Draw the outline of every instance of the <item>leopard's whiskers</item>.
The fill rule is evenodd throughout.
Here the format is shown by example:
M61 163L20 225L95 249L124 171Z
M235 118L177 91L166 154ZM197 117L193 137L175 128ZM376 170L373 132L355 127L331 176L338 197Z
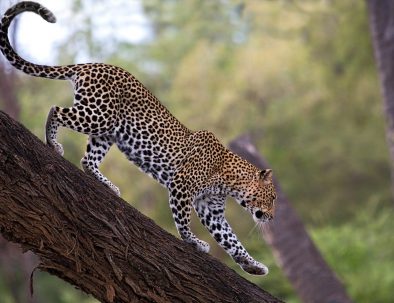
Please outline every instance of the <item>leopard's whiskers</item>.
M253 232L259 225L258 221L254 226L253 228L252 226L252 228L249 233L248 232L247 238L249 238Z
M263 223L259 223L259 230L262 236L263 236L263 235L267 228L267 224Z

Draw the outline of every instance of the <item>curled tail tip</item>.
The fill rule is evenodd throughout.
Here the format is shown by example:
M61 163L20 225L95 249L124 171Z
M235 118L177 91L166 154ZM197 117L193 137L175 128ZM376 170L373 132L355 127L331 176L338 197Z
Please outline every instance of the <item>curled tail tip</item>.
M36 11L42 18L48 22L52 23L56 23L57 20L56 19L55 15L49 10L43 6L37 3L33 3L38 6L38 9Z
M6 11L5 15L9 18L9 22L17 15L23 12L28 11L34 12L40 15L43 19L47 21L47 22L54 23L56 22L56 18L52 12L45 7L40 4L36 2L30 1L23 1L16 4Z
M24 12L33 12L39 15L48 22L52 23L56 23L56 18L53 13L43 6L38 3L30 1L22 1L9 8L4 14L1 18L0 23L0 51L13 66L18 69L28 74L35 76L51 77L45 74L41 74L49 67L47 66L39 65L29 62L18 55L13 48L9 40L8 35L8 30L11 23L16 16ZM53 78L60 79L68 79L64 72Z
M57 21L57 20L54 14L50 12L48 13L51 13L42 17L48 22L51 23L56 23Z

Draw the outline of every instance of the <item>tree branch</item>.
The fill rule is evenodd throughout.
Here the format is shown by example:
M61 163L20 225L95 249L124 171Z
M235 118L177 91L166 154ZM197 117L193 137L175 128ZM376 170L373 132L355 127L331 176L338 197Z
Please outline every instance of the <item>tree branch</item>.
M20 243L24 250L30 250L40 258L39 269L55 275L74 285L103 302L276 302L280 301L243 278L211 256L197 251L189 245L176 238L157 226L154 222L114 195L112 191L62 158L46 146L26 129L1 111L0 113L0 231L7 240Z

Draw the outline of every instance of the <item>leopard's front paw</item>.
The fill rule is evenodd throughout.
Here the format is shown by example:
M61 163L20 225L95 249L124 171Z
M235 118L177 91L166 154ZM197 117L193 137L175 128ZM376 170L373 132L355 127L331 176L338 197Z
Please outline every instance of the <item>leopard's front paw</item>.
M185 239L185 242L192 244L197 250L203 252L208 253L210 248L209 244L204 241L200 240L196 238L192 239Z
M64 154L64 150L61 144L56 142L53 146L53 147L57 153L61 155L62 157Z
M269 272L268 268L263 264L254 260L255 259L249 258L240 258L236 260L236 261L243 270L248 273L254 275L267 275Z
M197 240L196 246L197 250L201 251L202 252L208 253L210 249L210 245L206 242L201 240Z
M56 152L62 156L64 155L64 150L61 144L55 141L51 141L47 140L47 145L54 149Z
M119 188L114 185L111 183L110 182L109 186L114 192L116 195L120 197L121 193L120 195L120 191Z
M269 271L267 267L263 264L256 261L253 263L243 264L239 264L244 271L252 275L267 275Z

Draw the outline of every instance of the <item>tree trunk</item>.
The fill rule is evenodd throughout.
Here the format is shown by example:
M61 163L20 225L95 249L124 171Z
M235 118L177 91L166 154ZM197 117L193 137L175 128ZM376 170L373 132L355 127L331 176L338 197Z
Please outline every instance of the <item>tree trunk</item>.
M23 250L30 250L39 257L40 261L38 268L55 275L74 285L103 302L258 302L280 302L280 301L243 278L211 256L200 252L158 227L154 222L114 195L112 191L65 160L45 145L21 125L0 111L0 231L7 240L22 244Z
M274 181L278 196L277 200L274 220L270 223L264 229L263 235L266 242L270 245L279 264L303 302L307 303L311 302L328 303L347 303L351 302L343 286L334 273L328 266L307 233L302 222L299 217L291 206L289 201L281 189L278 182L274 177ZM270 167L258 152L256 148L251 142L250 136L245 135L238 138L230 143L230 149L235 153L247 160L261 169Z
M370 27L374 49L374 52L377 63L380 76L381 89L383 98L384 108L387 123L386 130L386 136L388 144L391 161L391 184L393 194L394 196L394 85L393 87L394 79L394 2L390 0L368 0L367 2L368 6Z

